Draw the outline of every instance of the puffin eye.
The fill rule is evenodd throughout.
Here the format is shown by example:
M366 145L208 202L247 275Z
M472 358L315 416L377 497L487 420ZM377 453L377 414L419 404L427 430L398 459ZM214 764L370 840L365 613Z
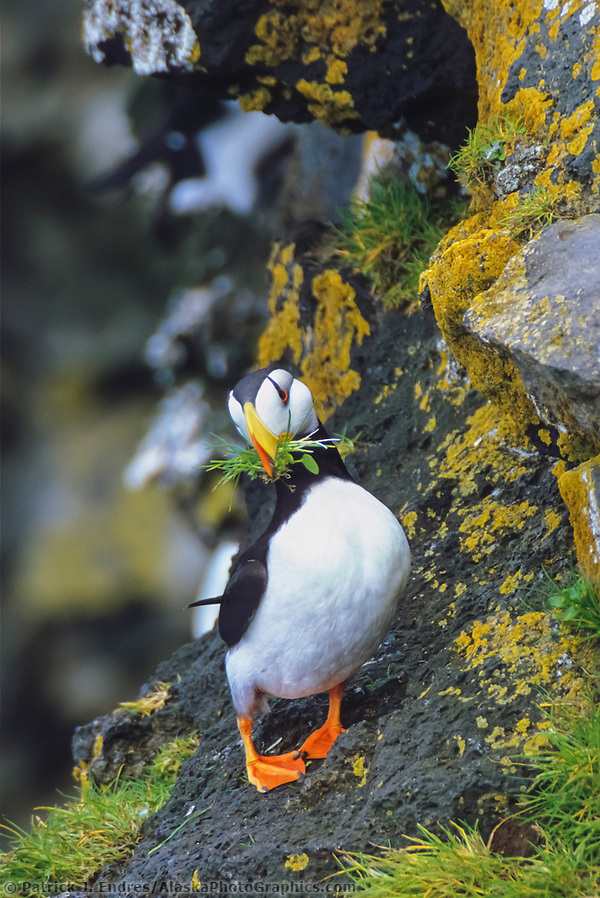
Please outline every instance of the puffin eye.
M272 383L276 390L280 399L284 405L288 403L289 397L289 392L284 389L273 379L270 377L267 379Z

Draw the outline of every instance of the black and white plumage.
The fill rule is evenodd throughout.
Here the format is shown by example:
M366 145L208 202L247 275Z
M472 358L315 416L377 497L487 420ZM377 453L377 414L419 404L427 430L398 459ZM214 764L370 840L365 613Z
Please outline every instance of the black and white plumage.
M344 682L373 655L391 625L399 598L410 572L410 552L403 529L390 510L351 478L335 446L327 446L313 451L319 473L312 473L301 464L292 465L288 477L276 480L277 500L274 515L264 534L235 561L222 601L218 628L229 648L226 657L227 675L246 750L250 780L263 790L297 778L304 770L304 757L324 757L340 731L339 708ZM328 435L314 412L312 395L306 385L281 368L266 368L244 377L229 395L229 411L240 434L255 446L269 475L280 434L284 433L321 440ZM251 741L251 720L268 709L267 696L295 698L330 690L330 712L326 724L306 740L299 752L273 758L257 755Z

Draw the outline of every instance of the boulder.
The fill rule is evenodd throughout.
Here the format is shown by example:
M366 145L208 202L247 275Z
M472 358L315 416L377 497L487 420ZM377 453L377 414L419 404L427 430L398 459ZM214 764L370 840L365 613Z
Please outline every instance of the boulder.
M542 421L560 430L578 433L600 448L600 332L600 215L589 215L576 222L560 222L548 227L512 258L492 287L476 297L464 317L465 329L501 358L509 361L519 373L526 392Z

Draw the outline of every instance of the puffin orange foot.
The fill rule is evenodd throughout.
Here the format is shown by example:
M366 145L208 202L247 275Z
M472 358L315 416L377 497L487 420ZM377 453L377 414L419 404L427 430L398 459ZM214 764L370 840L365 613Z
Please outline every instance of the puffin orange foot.
M327 721L324 725L312 733L305 741L300 749L300 753L305 757L315 759L325 758L337 737L345 731L341 724Z
M345 731L340 722L340 710L344 687L344 682L329 690L329 709L327 719L324 725L311 734L305 741L300 750L301 754L305 757L314 759L325 758L337 737Z
M298 751L276 756L267 756L259 755L247 761L247 771L250 782L256 786L259 791L268 791L277 786L297 780L299 776L305 772L305 766L304 761Z

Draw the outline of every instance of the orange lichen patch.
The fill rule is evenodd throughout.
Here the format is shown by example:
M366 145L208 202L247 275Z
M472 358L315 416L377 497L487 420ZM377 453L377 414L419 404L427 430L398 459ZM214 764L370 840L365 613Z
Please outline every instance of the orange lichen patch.
M551 509L547 509L545 513L545 519L547 527L547 535L553 532L560 524L562 520L561 516L555 511Z
M472 512L465 514L459 528L461 534L461 549L471 553L474 561L479 561L484 555L488 555L496 549L496 538L494 534L499 531L512 530L522 530L528 517L535 515L538 510L537 506L531 506L527 500L506 506L499 503L488 497Z
M347 64L343 61L335 57L334 57L328 61L326 80L329 84L342 84L347 73Z
M271 92L266 87L262 87L243 95L239 99L239 105L243 112L262 111L271 100L272 96Z
M582 695L582 681L580 671L592 657L593 649L574 636L556 634L551 613L531 612L515 617L505 610L499 609L482 621L477 620L455 640L455 649L462 663L461 669L478 676L478 689L481 695L481 706L488 709L486 716L477 717L477 727L484 728L488 727L487 718L496 708L509 708L522 696L531 694L535 690L543 690L551 696L577 701ZM547 743L544 731L549 726L547 721L533 721L528 717L520 720L513 726L496 727L486 739L494 749L535 751Z
M394 376L398 379L396 380L384 385L381 391L373 402L377 405L389 397L388 396L396 390L399 384L399 379L403 374L402 368L396 368L394 371Z
M554 105L551 97L539 88L528 87L521 89L518 93L506 106L506 110L523 121L527 135L531 138L543 137L547 129L547 113Z
M361 345L363 338L370 333L369 324L362 316L355 302L355 290L343 281L339 272L334 270L326 270L312 281L313 294L318 302L313 331L305 336L306 355L301 364L302 377L317 398L316 406L317 412L322 418L327 418L339 404L360 386L360 375L350 367L350 351L355 342Z
M600 586L600 455L581 464L577 468L564 472L558 481L560 493L568 508L573 529L578 561L582 571L592 582Z
M508 574L499 589L500 594L505 595L509 595L515 592L519 585L523 577L522 571L520 569L514 574Z
M357 117L358 113L354 109L354 102L350 93L345 90L334 90L329 84L316 81L309 81L300 78L296 85L297 90L309 100L307 108L316 119L328 125L335 125L352 117Z
M283 62L301 59L306 64L323 62L323 74L320 80L300 80L295 88L311 99L309 109L315 117L330 125L355 116L352 97L347 91L334 91L330 86L342 84L347 72L346 57L359 45L374 49L376 41L387 31L382 21L383 0L359 4L351 0L303 0L293 3L289 0L271 0L270 7L258 20L255 29L257 41L247 51L245 60L248 64L275 67ZM246 97L241 98L245 104L250 102ZM261 98L255 96L255 103Z
M476 475L486 473L491 483L510 482L515 481L527 471L521 460L522 454L526 453L530 448L528 439L520 433L519 429L511 419L501 416L495 406L488 402L467 419L468 429L463 433L451 432L441 444L438 451L441 457L438 470L439 477L458 480L461 495L468 496L477 493Z
M415 511L411 511L404 514L401 518L401 522L404 528L407 533L409 540L414 539L415 535L415 525L417 518L417 514Z
M343 280L338 270L329 269L314 277L310 287L317 304L312 325L303 328L300 323L299 300L304 274L302 267L293 261L294 244L282 249L276 245L269 264L273 278L269 304L271 318L259 342L258 366L263 367L287 355L300 366L302 378L311 389L316 400L315 409L324 421L340 403L360 386L360 375L350 367L352 345L359 344L370 331L369 324L362 316L356 304L354 288Z
M476 296L489 288L502 273L508 261L521 248L508 231L488 227L489 217L480 213L454 227L442 241L430 261L429 268L421 275L420 288L428 287L437 320L448 347L457 359L467 370L473 386L491 398L510 414L527 424L537 421L537 417L525 390L520 374L511 362L500 358L466 330L463 323L464 312L474 303Z

